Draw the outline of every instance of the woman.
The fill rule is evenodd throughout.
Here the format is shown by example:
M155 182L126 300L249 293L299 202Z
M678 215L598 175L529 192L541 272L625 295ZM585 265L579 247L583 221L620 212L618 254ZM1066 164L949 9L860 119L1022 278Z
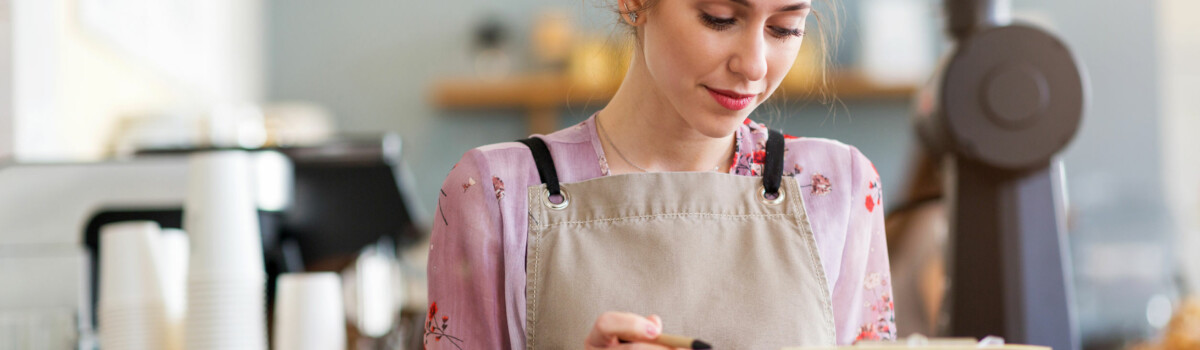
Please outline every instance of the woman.
M432 235L428 270L430 304L424 339L427 347L453 349L506 348L662 348L648 343L664 332L698 337L719 348L778 348L782 346L847 344L862 339L890 339L895 333L879 180L872 164L855 148L832 140L786 137L746 118L774 92L799 53L810 0L617 0L623 22L632 27L637 46L629 71L610 103L586 121L551 134L515 142L483 146L467 152L444 181Z

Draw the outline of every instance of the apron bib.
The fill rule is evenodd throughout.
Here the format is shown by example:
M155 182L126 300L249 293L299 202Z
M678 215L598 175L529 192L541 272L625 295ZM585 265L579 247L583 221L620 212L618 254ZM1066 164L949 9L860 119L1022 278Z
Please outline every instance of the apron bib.
M762 178L707 172L646 173L605 176L575 183L559 183L549 151L539 138L520 140L532 150L543 184L529 187L529 224L526 263L527 349L580 349L596 318L605 311L626 311L642 315L657 314L664 318L664 332L694 337L709 342L715 348L778 349L785 346L835 346L833 314L826 281L804 206L799 184L791 177L783 179L783 135L772 130L767 141L767 158Z

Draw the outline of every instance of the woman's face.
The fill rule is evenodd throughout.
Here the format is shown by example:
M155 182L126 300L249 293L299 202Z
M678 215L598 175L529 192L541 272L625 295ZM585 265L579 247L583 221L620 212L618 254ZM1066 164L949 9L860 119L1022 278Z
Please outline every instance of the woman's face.
M754 109L771 95L791 67L800 48L806 18L810 11L811 0L662 0L647 13L641 30L642 50L648 71L655 86L691 127L710 137L725 137L732 133Z

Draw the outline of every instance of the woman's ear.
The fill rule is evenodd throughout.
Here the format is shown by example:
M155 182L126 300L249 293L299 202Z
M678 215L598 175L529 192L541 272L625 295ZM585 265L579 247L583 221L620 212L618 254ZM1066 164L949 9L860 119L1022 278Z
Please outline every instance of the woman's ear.
M620 12L623 14L622 19L632 26L637 26L644 22L644 17L645 11L642 11L642 6L643 2L640 0L619 0Z

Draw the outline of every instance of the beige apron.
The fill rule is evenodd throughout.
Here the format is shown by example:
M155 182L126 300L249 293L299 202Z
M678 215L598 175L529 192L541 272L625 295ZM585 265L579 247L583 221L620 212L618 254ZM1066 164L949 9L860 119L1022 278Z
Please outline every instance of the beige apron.
M830 296L797 182L792 177L782 178L782 135L771 131L764 178L715 173L647 173L606 176L575 183L558 184L552 161L540 140L527 138L544 184L529 187L529 225L526 264L527 323L526 338L528 349L580 349L596 318L605 311L625 311L643 315L658 314L664 319L664 332L690 336L709 342L715 349L778 349L785 346L835 345L835 333ZM564 202L548 199L550 193L561 191ZM764 193L775 193L775 187L781 195L773 199Z

